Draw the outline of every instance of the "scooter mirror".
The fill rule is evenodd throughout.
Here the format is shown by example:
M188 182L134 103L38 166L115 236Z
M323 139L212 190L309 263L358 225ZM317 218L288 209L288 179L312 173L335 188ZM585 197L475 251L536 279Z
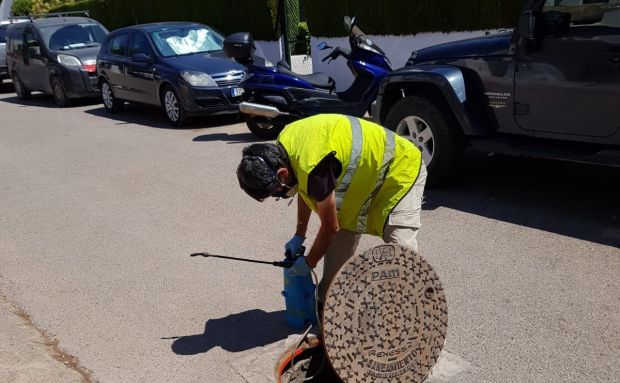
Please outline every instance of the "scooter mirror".
M318 44L317 43L317 48L320 50L324 50L329 48L329 47L326 42L323 41Z

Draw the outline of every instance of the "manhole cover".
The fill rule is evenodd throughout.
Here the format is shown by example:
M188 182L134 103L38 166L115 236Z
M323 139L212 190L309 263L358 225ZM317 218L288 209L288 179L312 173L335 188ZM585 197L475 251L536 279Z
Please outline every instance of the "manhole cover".
M328 291L324 309L323 330L325 350L334 369L345 383L362 382L391 382L414 383L421 382L426 378L437 361L445 341L448 317L445 295L438 276L428 262L409 249L390 244L376 247L353 257L342 267L333 280Z

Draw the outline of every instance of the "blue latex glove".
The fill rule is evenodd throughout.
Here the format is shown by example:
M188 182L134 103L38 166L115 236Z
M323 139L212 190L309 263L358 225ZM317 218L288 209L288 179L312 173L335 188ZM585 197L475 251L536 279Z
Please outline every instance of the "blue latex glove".
M311 273L311 267L307 264L306 259L307 258L303 256L299 256L296 260L292 267L289 268L288 271L289 276L305 276Z
M301 247L305 241L305 237L303 237L299 235L295 235L291 240L286 243L285 248L285 253L286 257L291 259L296 256L299 252Z

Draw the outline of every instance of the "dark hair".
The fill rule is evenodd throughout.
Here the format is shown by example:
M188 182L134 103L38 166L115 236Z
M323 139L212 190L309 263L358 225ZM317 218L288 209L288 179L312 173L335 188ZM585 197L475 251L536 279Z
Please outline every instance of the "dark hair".
M258 201L269 197L277 183L276 173L279 168L287 166L288 160L285 151L275 144L254 144L244 148L242 153L243 157L237 169L237 175L241 188L249 195Z

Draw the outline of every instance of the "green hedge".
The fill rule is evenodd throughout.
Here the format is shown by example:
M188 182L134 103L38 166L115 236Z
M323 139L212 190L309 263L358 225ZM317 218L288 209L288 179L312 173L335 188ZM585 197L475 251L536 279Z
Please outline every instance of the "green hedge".
M163 21L191 21L204 23L226 34L242 31L250 31L257 40L271 40L276 39L278 35L276 29L277 0L113 0L85 0L70 6L66 6L55 8L51 12L78 10L90 10L91 17L99 21L111 30L139 23L145 23Z
M304 0L304 6L309 28L313 36L329 37L342 36L346 35L342 22L344 15L357 16L359 26L366 34L385 35L391 35L416 34L422 32L445 32L478 30L494 28L513 27L518 20L519 15L525 4L525 0Z
M32 5L32 0L15 0L12 5L11 8L11 12L16 16L22 16L30 14L32 9L33 3Z
M310 36L311 36L306 22L299 22L298 27L298 31L295 43L291 53L295 54L311 54Z

